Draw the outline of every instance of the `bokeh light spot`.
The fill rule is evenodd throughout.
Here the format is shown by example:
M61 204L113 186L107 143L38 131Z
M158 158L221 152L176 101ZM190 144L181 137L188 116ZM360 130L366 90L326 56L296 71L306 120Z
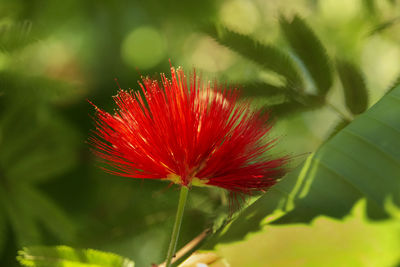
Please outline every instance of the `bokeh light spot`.
M344 23L353 18L359 14L361 9L361 1L336 0L326 0L318 2L321 13L323 17L331 23Z
M164 57L166 53L166 44L165 40L162 35L158 30L153 27L146 26L142 26L135 29L126 36L122 43L121 50L121 56L125 63L131 66L140 68L141 69L148 69L157 65Z
M228 1L223 4L220 10L219 15L221 21L228 27L234 30L243 34L249 34L253 32L256 28L259 22L259 13L257 9L251 1L235 0L233 1Z
M186 54L190 55L188 64L193 64L197 68L204 71L213 72L217 72L225 70L233 64L233 53L228 49L220 45L213 39L205 35L198 34L194 34L185 41L184 50Z

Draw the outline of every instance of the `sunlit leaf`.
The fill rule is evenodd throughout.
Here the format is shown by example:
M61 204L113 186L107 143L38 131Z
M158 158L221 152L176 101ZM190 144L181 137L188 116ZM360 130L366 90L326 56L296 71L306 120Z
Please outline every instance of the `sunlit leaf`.
M359 114L365 111L368 107L368 94L366 86L365 80L361 71L356 65L350 62L342 60L337 60L337 68L344 92L345 98L345 102L348 109L354 114Z
M231 49L246 58L256 63L262 67L285 77L287 87L300 91L304 89L302 79L294 62L286 53L271 45L262 44L248 36L237 33L224 28L209 27L204 31L221 44Z
M283 33L294 52L304 64L305 67L308 71L314 82L319 95L325 95L332 86L333 80L332 68L330 64L330 59L329 59L325 49L321 42L312 30L306 23L304 20L297 16L290 20L283 17L280 18L280 25Z
M19 256L17 258L22 265L32 267L134 267L134 262L128 259L112 253L104 252L92 249L77 249L65 246L57 246L55 247L28 247L18 252Z
M219 244L216 249L218 254L226 259L230 266L271 266L275 267L286 266L357 266L361 267L368 266L397 266L400 249L400 227L398 219L379 221L372 221L365 219L365 201L358 201L349 215L342 220L335 219L322 216L316 218L309 224L279 225L263 225L261 231L247 235L245 240L226 244Z
M248 232L259 231L261 221L277 224L307 223L317 216L324 215L339 218L346 216L358 200L365 198L367 205L367 215L372 219L382 219L390 216L385 209L385 201L390 198L395 206L400 207L400 142L400 119L400 87L397 87L366 112L361 115L327 142L315 153L308 158L304 164L292 172L268 192L245 210L232 222L220 232L217 242L228 242L243 238Z

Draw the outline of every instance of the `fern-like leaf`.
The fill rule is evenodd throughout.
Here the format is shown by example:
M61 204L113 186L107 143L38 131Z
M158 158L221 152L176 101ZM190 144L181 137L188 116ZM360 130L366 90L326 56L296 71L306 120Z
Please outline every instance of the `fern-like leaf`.
M274 118L281 118L290 116L295 114L298 113L310 110L311 108L301 103L294 101L288 101L290 102L286 102L272 105L267 105L263 107L263 111L268 113Z
M286 79L287 87L299 91L303 90L303 81L293 60L289 56L289 55L277 48L271 45L262 44L259 42L248 36L237 33L223 27L217 29L217 28L213 26L204 29L204 31L221 44L236 52L247 59L256 63L265 69L270 70L282 76Z
M285 88L280 86L276 86L268 83L260 82L250 82L241 85L242 90L241 91L244 96L259 97L259 96L264 97L268 97L284 95L290 94L293 91L290 91Z
M28 247L18 252L17 260L24 266L37 267L109 267L134 267L134 262L128 259L113 253L104 252L92 249L77 249L65 246L57 246L53 247Z
M316 35L303 19L297 16L295 16L291 21L283 17L280 18L280 25L283 33L289 44L295 53L305 66L314 82L319 95L326 95L328 91L331 87L333 82L333 74L329 59L325 49L321 42Z
M378 34L395 25L399 23L400 21L400 17L395 17L395 18L388 20L378 24L370 31L368 35L371 36L377 34Z
M25 186L21 188L19 194L19 199L29 204L30 209L37 222L39 223L59 240L65 242L70 242L74 240L75 236L75 228L72 222L62 210L56 204L53 200L47 197L42 193L37 190L31 186ZM50 216L51 220L48 220Z
M324 100L319 96L308 95L300 96L300 95L295 98L288 98L288 100L282 103L274 104L270 105L266 105L261 109L265 112L269 112L272 117L280 118L294 115L297 113L314 110L320 108L325 105Z
M336 65L341 82L343 87L345 98L345 102L348 109L354 114L359 114L365 111L368 107L368 94L365 81L362 73L360 69L354 64L348 61L338 60Z
M0 27L0 51L7 52L11 52L18 49L25 47L26 45L30 43L34 40L31 35L31 31L32 25L29 21L20 22L11 24L5 24Z
M368 14L373 16L376 15L377 11L377 9L376 5L375 0L362 0L362 4L364 8L368 13Z

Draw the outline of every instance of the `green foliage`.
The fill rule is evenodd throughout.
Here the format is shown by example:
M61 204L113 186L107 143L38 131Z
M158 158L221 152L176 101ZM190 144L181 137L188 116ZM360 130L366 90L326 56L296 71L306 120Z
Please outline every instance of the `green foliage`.
M331 87L333 82L332 71L331 65L325 49L319 39L303 19L296 15L292 20L287 19L283 17L280 18L280 25L283 33L294 52L303 63L305 67L308 71L314 82L319 95L326 95L328 91Z
M277 86L260 82L251 82L243 87L244 95L269 97L274 96L283 96L280 103L275 103L272 105L265 105L263 109L280 118L323 107L325 103L325 97L333 83L333 73L329 58L325 49L319 39L305 21L296 15L291 21L281 17L280 24L282 31L299 62L295 62L289 53L274 46L260 43L250 36L242 35L220 26L216 27L210 27L202 29L208 34L220 43L241 55L247 59L256 63L265 70L272 71L284 77L286 81L285 86ZM304 81L309 80L310 76L317 91L317 96L306 91Z
M362 0L362 2L364 9L369 13L367 14L374 15L375 15L377 11L375 0Z
M247 235L245 240L226 244L221 244L216 247L217 254L225 256L231 266L250 266L255 267L272 266L276 267L285 266L327 266L331 267L340 266L355 266L360 267L371 266L397 266L399 258L400 244L398 240L400 233L399 221L395 219L380 221L371 221L365 218L365 201L359 201L345 218L341 220L320 216L308 224L274 225L262 225L261 231Z
M378 34L397 24L400 22L400 17L396 17L396 18L391 19L387 21L382 22L375 26L369 33L370 37L372 35Z
M290 102L278 103L280 104L267 105L263 107L263 110L270 113L272 117L283 118L291 115L309 110L310 110L310 107L296 101L288 101Z
M266 70L272 71L282 76L287 80L285 86L277 86L260 82L251 82L243 87L244 94L248 96L262 96L266 97L277 96L283 96L282 102L271 105L265 105L263 109L280 118L319 108L324 106L324 99L326 94L331 87L333 82L332 69L330 65L330 60L324 48L318 38L302 19L297 16L290 22L282 17L280 21L282 31L299 60L301 66L297 66L294 60L285 52L271 45L262 44L255 40L251 37L236 33L223 27L210 27L203 30L221 44L231 49L249 60L253 61ZM318 96L306 93L303 81L307 79L307 74L299 71L300 69L308 71L314 81L316 87L318 92Z
M14 187L10 192L9 186L3 183L4 187L0 189L1 191L1 195L0 200L4 208L2 215L7 218L7 220L11 226L18 244L24 245L37 243L41 241L41 238L38 226L37 225L34 220L35 220L30 208L18 197L17 189Z
M0 90L4 92L4 97L13 98L13 101L20 101L27 95L25 95L28 91L32 98L29 100L33 105L34 101L36 105L43 103L53 102L54 103L64 103L70 101L76 97L78 90L77 85L72 82L68 82L62 81L42 75L35 76L25 75L23 79L20 78L22 74L19 72L7 70L0 71Z
M13 51L24 47L28 44L34 41L31 34L31 30L32 24L28 20L23 22L11 23L0 25L0 51L7 52L13 52Z
M18 252L19 256L17 258L22 265L32 267L71 267L134 267L134 262L128 259L112 253L104 252L92 249L77 249L65 246L58 246L54 247L28 247Z
M77 165L77 147L80 138L76 132L51 106L52 102L64 91L73 91L71 85L45 77L35 77L15 71L0 69L0 76L0 144L1 148L0 161L0 253L9 227L15 236L15 243L19 246L26 245L39 244L52 238L62 242L71 242L75 237L76 229L73 223L64 213L52 198L48 197L38 186L63 174ZM23 23L16 27L3 26L0 36L1 48L8 52L18 52L17 48L21 50L34 39L29 33L30 24ZM46 240L46 234L52 237Z
M29 182L42 182L53 178L69 169L75 165L77 160L76 147L76 141L78 137L74 131L58 117L54 114L50 114L45 110L39 113L31 112L26 112L26 110L19 110L17 111L8 113L3 117L2 130L2 143L3 152L0 157L0 161L4 169L4 172L7 179Z
M274 85L268 83L260 82L250 82L246 84L243 84L239 87L243 88L242 92L244 96L253 97L260 97L260 96L264 97L281 96L291 95L291 91L283 87Z
M338 60L336 65L338 71L339 77L341 81L344 92L345 98L345 102L348 109L354 114L359 114L364 112L368 107L368 94L365 81L362 73L360 69L353 63L348 61L342 60Z
M120 254L134 259L137 266L149 266L153 263L159 263L165 260L170 236L173 225L179 193L176 191L180 188L158 181L141 181L137 179L120 178L109 175L93 167L93 173L88 174L89 178L89 187L93 193L92 197L86 199L87 209L91 210L89 219L86 214L81 215L87 220L81 222L81 237L88 242L82 245L86 247L95 247L104 250L116 251ZM204 188L195 187L190 191L177 248L179 249L200 233L213 222L215 216L227 211L227 207L221 204L219 190L208 190Z
M4 188L0 189L1 194L0 201L4 208L0 215L3 219L7 218L8 222L12 228L18 244L25 245L37 244L43 241L43 234L41 226L55 236L59 240L63 242L70 242L75 236L75 228L70 220L53 201L31 186L21 183L17 183L9 181L3 182ZM6 228L2 228L4 234ZM0 235L0 238L5 236Z
M241 238L249 232L258 231L263 220L275 224L308 223L317 216L324 215L341 218L348 214L356 202L362 198L367 198L367 214L372 219L381 219L390 216L385 209L386 200L390 198L396 206L400 206L400 145L400 122L398 118L400 111L400 88L399 86L365 113L361 115L327 142L314 154L309 157L304 164L291 173L264 195L246 209L232 222L227 225L208 245L212 246L216 242L230 242Z
M294 62L289 56L289 55L277 48L271 45L266 45L256 41L248 36L237 33L223 27L210 27L203 30L221 44L228 47L244 57L256 63L264 69L273 71L286 79L286 86L291 89L300 91L304 88L302 79Z
M2 251L6 241L6 235L7 231L6 222L7 222L5 214L2 210L3 210L3 208L1 204L0 207L0 251Z
M351 122L345 119L341 119L340 121L335 124L330 133L328 136L328 139L332 138L334 136L338 133Z
M202 68L194 55L200 55L201 42L195 41L193 46L187 44L199 22L207 24L222 10L218 2L208 1L197 3L173 4L154 1L99 1L93 6L81 1L67 1L66 6L48 0L41 3L17 0L1 2L0 41L0 212L0 266L15 267L15 251L23 245L68 243L83 247L95 247L116 252L135 260L136 265L144 266L163 261L176 207L177 191L163 183L114 177L96 170L95 164L84 141L91 126L87 115L92 113L86 97L109 110L116 87L113 79L117 76L123 88L134 86L140 75L124 64L121 55L121 43L127 33L143 26L150 26L166 38L167 50L165 57L186 67L200 67L200 72L208 70L206 64L218 65L216 76L236 73L234 80L244 79L243 96L263 97L268 104L263 108L279 118L319 109L329 104L326 95L334 79L329 59L319 39L329 46L329 51L342 51L348 47L367 48L384 39L386 47L395 45L398 40L395 35L398 17L394 0L387 0L394 5L381 12L383 6L376 1L363 0L364 7L370 14L359 12L351 18L351 10L342 16L314 10L307 23L296 15L295 20L282 19L282 34L287 40L275 36L274 22L270 23L268 16L277 17L269 10L263 9L266 20L254 17L257 22L247 36L219 26L203 30L220 43L254 64L250 72L238 64L248 63L226 54L221 65L216 51L214 62L204 57ZM314 169L303 168L309 178L314 170L325 175L320 179L299 179L299 170L243 212L236 221L225 220L226 202L215 190L193 189L190 193L178 247L182 247L207 227L214 225L215 233L210 230L200 243L217 243L215 236L222 236L221 242L238 239L246 233L260 229L260 222L271 221L282 213L287 215L274 223L305 222L320 214L343 217L352 204L346 194L350 189L343 186L347 191L337 193L339 186L328 181L333 175L322 166L327 158L332 167L333 157L340 157L334 171L344 172L351 161L334 151L348 147L358 160L369 162L361 167L380 168L383 173L375 176L383 181L395 170L381 161L398 159L377 151L375 156L358 149L359 143L353 140L357 148L344 141L334 141L349 130L354 131L348 120L340 120L336 126L328 143L329 151L325 146L308 162ZM314 132L313 127L293 125L290 119L284 131L278 130L278 135L296 133L301 151L312 151L316 146L303 146ZM392 138L380 133L382 120L371 120L356 128L367 128L367 124L376 125L372 130L380 140L370 139L381 147L381 142L397 143ZM367 188L376 187L376 193L370 199L386 194L387 183L377 184L369 172L363 182ZM252 78L264 74L265 70L279 80L276 85ZM385 215L380 206L369 200L368 206L370 216ZM151 74L169 69L167 60L142 74ZM364 30L373 28L374 40L351 33ZM363 69L370 70L371 56L363 52ZM386 79L372 75L367 80L373 84ZM228 14L242 23L242 11ZM309 83L317 89L318 97L309 91ZM376 94L381 88L369 86ZM399 78L391 88L392 93L398 84ZM388 64L387 68L396 68L397 64ZM393 105L389 104L386 111L394 110ZM333 126L327 122L321 126L329 128ZM334 204L332 194L339 195ZM300 9L309 7L307 0ZM267 44L256 40L272 40ZM353 164L353 172L361 165ZM335 193L322 191L331 188ZM283 14L286 4L281 2ZM362 51L354 50L356 57ZM341 41L346 45L338 49ZM326 208L323 203L329 197ZM290 148L281 150L291 153ZM318 37L313 33L318 28ZM337 183L340 178L331 178Z

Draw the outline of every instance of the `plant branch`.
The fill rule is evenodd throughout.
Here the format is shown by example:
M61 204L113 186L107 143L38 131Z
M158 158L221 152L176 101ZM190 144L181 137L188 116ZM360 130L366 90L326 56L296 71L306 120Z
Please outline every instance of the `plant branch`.
M185 186L181 186L180 196L179 199L177 211L174 225L170 243L167 255L165 267L170 267L172 263L172 258L174 258L178 239L184 211L185 206L189 189L189 188Z
M350 122L354 119L344 113L339 109L335 106L329 102L326 102L327 106L331 108L334 111L344 120Z

